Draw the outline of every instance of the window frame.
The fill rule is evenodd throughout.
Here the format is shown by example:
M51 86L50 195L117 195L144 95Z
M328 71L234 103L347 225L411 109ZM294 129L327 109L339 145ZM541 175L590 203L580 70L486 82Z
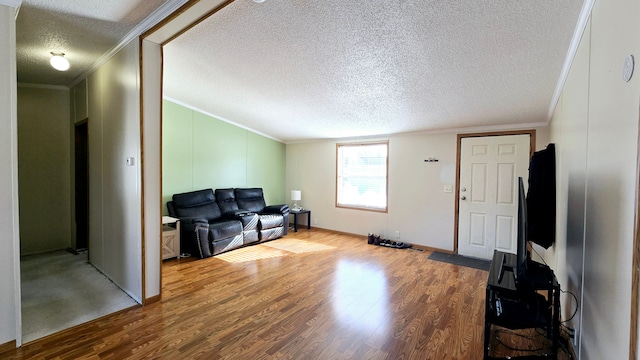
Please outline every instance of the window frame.
M389 160L390 148L388 139L383 141L358 142L350 143L336 143L336 166L335 199L335 208L341 208L348 209L369 211L381 213L388 213L389 195ZM371 207L346 204L341 204L339 200L340 174L341 174L340 163L340 147L353 147L372 146L374 145L385 145L387 150L385 166L385 185L384 189L385 193L385 201L384 208Z

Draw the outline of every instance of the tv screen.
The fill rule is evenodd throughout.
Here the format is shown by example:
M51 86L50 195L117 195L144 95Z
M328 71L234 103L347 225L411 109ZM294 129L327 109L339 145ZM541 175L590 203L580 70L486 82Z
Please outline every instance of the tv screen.
M529 175L529 186L526 199L527 203L528 240L533 242L547 249L555 242L556 222L556 181L555 158L555 144L549 144L546 149L534 153L530 162Z

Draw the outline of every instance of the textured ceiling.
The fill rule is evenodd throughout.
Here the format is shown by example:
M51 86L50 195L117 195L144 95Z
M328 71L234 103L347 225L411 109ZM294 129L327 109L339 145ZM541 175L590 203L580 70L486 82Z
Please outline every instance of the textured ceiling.
M547 122L552 100L579 16L583 0L545 1L427 1L389 0L365 1L323 0L268 0L260 4L247 0L236 1L165 46L164 96L284 141L302 141L311 139L352 137L482 126L496 127Z
M499 128L545 123L582 6L583 0L541 1L512 1L492 0L474 1L396 0L357 1L331 0L267 0L260 4L247 0L235 0L231 4L165 46L164 95L229 121L283 141L372 136L409 132L478 127ZM170 3L177 4L186 0L24 0L17 21L17 66L19 83L69 86L90 70L157 9ZM70 71L60 73L48 65L51 50L64 52L71 63Z
M171 0L24 0L18 15L16 27L16 42L18 82L24 83L68 86L79 76L90 69L95 62L117 45L126 35L155 10ZM71 67L67 72L56 71L48 64L52 51L65 53L65 57L70 61Z

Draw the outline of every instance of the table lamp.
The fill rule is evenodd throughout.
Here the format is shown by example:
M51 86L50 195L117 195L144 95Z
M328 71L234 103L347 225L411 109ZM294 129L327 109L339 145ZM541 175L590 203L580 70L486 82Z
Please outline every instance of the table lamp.
M301 191L299 190L292 190L291 193L291 200L295 201L294 202L294 204L292 208L293 211L299 211L304 209L298 205L296 201L301 200Z

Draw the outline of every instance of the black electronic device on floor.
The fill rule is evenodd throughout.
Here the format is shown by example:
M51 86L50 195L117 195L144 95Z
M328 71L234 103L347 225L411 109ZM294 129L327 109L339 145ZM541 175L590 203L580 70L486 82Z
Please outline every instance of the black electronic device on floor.
M548 266L530 261L527 266L526 283L521 276L517 282L513 273L516 268L516 254L495 251L488 278L486 290L484 347L484 359L496 359L491 354L491 327L500 327L508 329L541 329L543 334L552 341L550 351L540 355L539 358L552 359L557 359L560 331L560 287L553 272ZM527 358L536 358L532 354ZM518 357L508 357L513 359Z
M560 331L560 287L552 270L546 265L532 261L528 249L528 227L526 202L523 179L518 178L518 218L517 241L517 254L506 253L495 250L486 286L484 359L495 359L491 354L491 328L495 326L511 329L542 329L546 337L551 340L552 346L549 353L541 354L540 358L557 359ZM525 358L536 358L533 354Z

